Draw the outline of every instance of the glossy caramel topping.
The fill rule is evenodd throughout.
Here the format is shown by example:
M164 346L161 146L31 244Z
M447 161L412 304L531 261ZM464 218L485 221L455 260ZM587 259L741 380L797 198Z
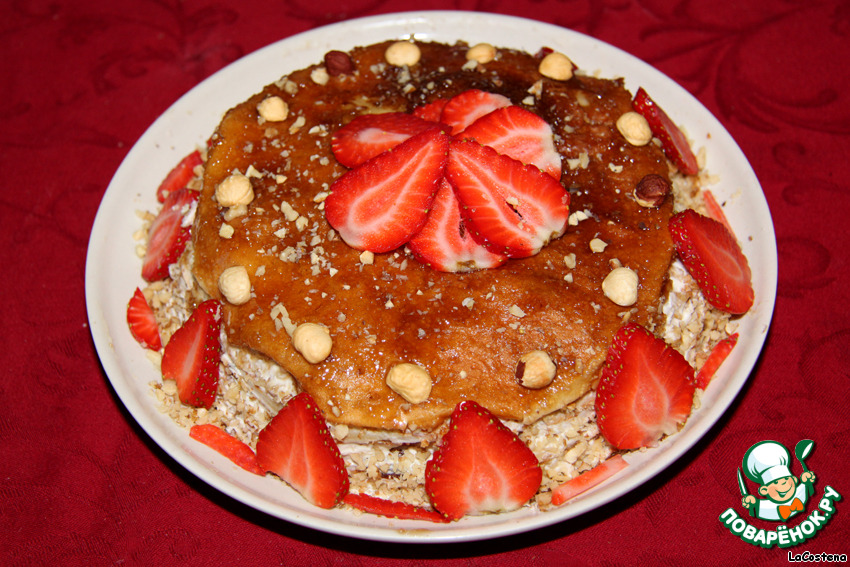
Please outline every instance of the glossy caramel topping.
M615 127L616 118L630 109L630 95L619 82L577 75L563 83L540 76L534 56L501 48L493 62L465 68L467 46L420 43L421 60L411 68L390 66L384 59L385 43L351 51L354 73L333 75L311 74L317 66L292 73L226 113L210 148L195 232L195 277L211 296L222 298L216 283L226 267L245 266L251 282L252 298L240 306L224 303L228 341L251 348L277 361L317 400L328 421L378 429L428 431L438 427L460 401L472 398L502 418L529 422L564 406L591 389L611 338L629 310L631 320L651 324L673 253L666 227L672 209L671 198L658 208L640 207L631 196L637 183L650 172L668 178L668 166L658 146L631 147ZM364 112L405 111L437 98L448 98L471 87L503 94L546 119L554 130L556 147L563 157L563 185L571 191L571 211L587 213L561 237L532 258L509 261L500 268L464 274L446 274L424 267L402 249L363 261L360 252L345 245L325 221L321 202L335 178L346 172L329 151L332 132ZM413 405L386 384L387 371L398 363L413 363L427 370L433 382L428 399ZM332 353L323 361L311 364L293 348L287 328L309 322L326 326L332 339ZM604 296L601 283L617 262L634 270L639 276L638 300L630 309L619 306ZM558 368L552 383L540 389L525 388L517 377L517 365L524 354L544 350ZM242 214L219 205L213 197L218 184L236 171L252 180L254 198ZM285 120L273 122L260 118L257 106L269 96L278 96L289 106ZM232 236L220 231L224 223L234 228Z

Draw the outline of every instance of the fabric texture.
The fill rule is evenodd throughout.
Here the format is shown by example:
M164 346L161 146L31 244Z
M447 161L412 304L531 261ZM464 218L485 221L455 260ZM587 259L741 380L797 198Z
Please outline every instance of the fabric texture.
M817 476L815 491L819 497L827 484L840 493L850 493L847 438L850 431L850 323L847 212L850 207L850 3L839 0L765 3L759 0L423 0L419 2L359 0L342 3L246 0L5 1L0 8L0 93L0 167L6 176L0 200L0 264L11 269L0 298L3 313L0 436L5 457L0 464L0 562L4 565L488 565L767 565L787 562L788 549L756 547L731 534L718 518L730 506L745 518L735 474L748 447L770 438L792 448L799 439L813 439L817 446L805 463ZM196 479L159 448L124 409L100 365L87 324L84 279L87 240L101 199L114 172L146 128L176 99L215 71L262 46L312 28L350 18L416 9L475 10L536 18L596 37L639 57L673 78L712 111L736 139L760 180L774 219L779 255L778 295L774 318L760 361L737 400L708 435L663 473L603 508L545 529L490 541L432 546L374 543L325 534L257 512ZM811 539L792 551L849 553L850 504L836 502L839 512Z

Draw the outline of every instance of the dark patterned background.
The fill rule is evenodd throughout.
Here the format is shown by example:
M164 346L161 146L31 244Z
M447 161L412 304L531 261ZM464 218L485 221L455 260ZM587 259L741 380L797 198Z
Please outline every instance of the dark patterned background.
M0 5L0 165L5 180L0 195L0 264L9 268L0 297L2 369L0 427L4 458L0 466L0 562L4 565L366 565L412 564L421 558L448 565L767 565L787 562L787 551L757 549L730 536L717 521L719 513L739 500L733 473L747 447L769 437L790 446L805 437L818 444L808 464L818 475L818 494L825 484L850 494L848 466L850 323L847 211L850 206L850 2L835 0L712 0L708 1L624 0L397 1L355 0L339 5L314 1L208 0L8 0ZM378 544L325 535L262 515L204 485L164 454L134 423L112 391L98 361L87 326L83 283L87 241L102 193L127 152L152 121L182 94L219 68L267 44L302 31L349 18L412 9L462 9L532 17L592 35L633 53L674 78L714 112L743 148L761 182L774 218L779 250L778 296L773 326L758 367L736 403L704 441L650 483L600 510L543 530L490 542L426 547ZM850 504L841 501L838 513L817 537L794 551L850 553Z

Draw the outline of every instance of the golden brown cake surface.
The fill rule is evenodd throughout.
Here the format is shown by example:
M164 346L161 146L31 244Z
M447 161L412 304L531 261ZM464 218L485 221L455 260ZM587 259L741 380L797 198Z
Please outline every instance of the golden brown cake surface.
M237 307L223 300L227 338L231 343L256 350L278 362L316 399L329 422L387 430L432 430L440 425L460 401L472 398L501 418L529 422L564 406L591 389L611 338L628 311L632 320L648 325L653 319L673 253L666 225L673 208L670 198L659 208L641 207L630 195L637 182L650 172L668 177L667 162L657 145L635 147L626 142L613 124L630 106L631 95L618 82L577 75L565 82L541 77L534 56L502 49L495 61L465 70L467 45L418 44L423 58L410 69L386 64L383 43L350 52L356 73L312 79L313 67L292 73L228 112L211 142L194 234L195 276L207 293L221 299L217 277L229 266L245 266L252 284L252 299ZM403 249L375 256L372 264L361 262L361 252L346 245L326 222L321 203L334 180L346 171L329 150L332 133L362 112L405 111L437 98L447 98L470 88L500 93L544 118L554 128L556 146L563 159L562 183L571 193L570 211L585 211L590 215L530 259L511 260L499 268L460 274L442 273L422 265ZM286 313L293 324L312 322L327 326L334 343L330 357L311 365L293 347L283 323ZM385 384L387 370L403 361L426 367L434 382L428 400L412 405ZM224 210L213 197L217 184L236 171L250 175L255 196L244 215L225 221ZM538 390L522 387L515 373L521 355L538 350L546 351L558 367L552 384ZM628 308L617 305L603 295L601 283L617 261L639 274L638 302ZM289 103L287 120L272 123L259 118L257 104L273 94ZM591 251L594 238L608 245L601 251Z

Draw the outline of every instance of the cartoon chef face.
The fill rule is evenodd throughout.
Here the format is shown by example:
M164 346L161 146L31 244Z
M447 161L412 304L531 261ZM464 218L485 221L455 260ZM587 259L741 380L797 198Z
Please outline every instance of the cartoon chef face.
M745 473L752 481L761 485L758 490L761 496L778 503L783 503L793 499L799 480L790 472L790 453L782 444L772 441L763 441L750 448L744 458L744 465Z
M795 493L798 482L797 478L792 475L773 480L767 484L761 486L758 491L761 496L769 499L777 503L784 503L794 498Z

